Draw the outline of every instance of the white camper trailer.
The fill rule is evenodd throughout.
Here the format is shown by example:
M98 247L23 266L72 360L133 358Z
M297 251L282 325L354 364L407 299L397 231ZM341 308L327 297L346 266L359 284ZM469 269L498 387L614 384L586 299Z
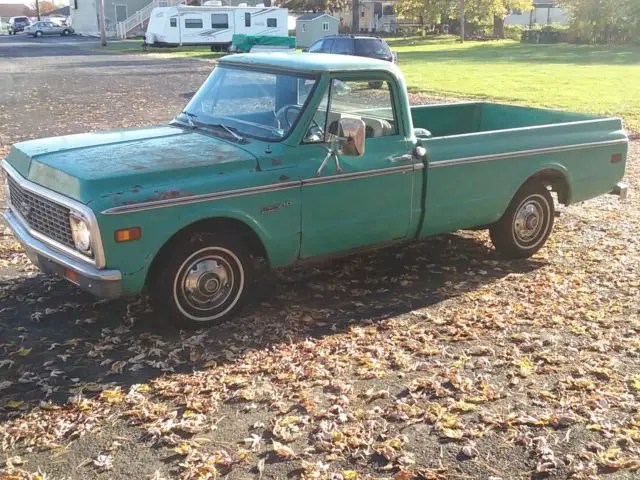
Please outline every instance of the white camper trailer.
M288 36L288 10L284 8L254 7L240 6L236 7L208 6L178 6L170 7L156 7L151 13L145 36L146 45L165 46L194 45L210 45L224 51L232 42L232 35L239 34L277 36Z

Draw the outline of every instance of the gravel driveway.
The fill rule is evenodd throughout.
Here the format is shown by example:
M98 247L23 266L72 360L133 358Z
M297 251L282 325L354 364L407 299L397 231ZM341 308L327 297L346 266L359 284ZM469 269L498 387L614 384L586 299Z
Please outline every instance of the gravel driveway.
M0 479L121 479L292 478L345 480L378 478L411 479L640 478L640 278L640 199L640 141L631 147L627 180L633 188L626 202L607 196L562 210L548 246L531 260L506 262L496 257L484 232L467 232L435 238L404 248L392 248L315 267L298 268L265 277L250 309L235 323L189 334L165 326L160 316L149 311L144 301L100 301L55 278L36 273L4 225L0 224ZM172 118L211 71L212 62L147 55L101 54L66 45L14 46L1 39L0 56L0 159L6 155L10 144L27 138L153 124ZM414 102L431 100L415 96Z

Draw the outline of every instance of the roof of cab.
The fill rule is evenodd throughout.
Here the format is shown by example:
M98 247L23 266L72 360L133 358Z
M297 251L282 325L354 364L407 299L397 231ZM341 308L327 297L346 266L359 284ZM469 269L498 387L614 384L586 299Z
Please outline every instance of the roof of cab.
M223 57L218 61L222 64L229 64L246 66L269 67L305 73L324 73L365 70L386 71L395 76L399 76L399 70L392 62L357 56L306 52L298 53L265 52L261 53L235 54Z

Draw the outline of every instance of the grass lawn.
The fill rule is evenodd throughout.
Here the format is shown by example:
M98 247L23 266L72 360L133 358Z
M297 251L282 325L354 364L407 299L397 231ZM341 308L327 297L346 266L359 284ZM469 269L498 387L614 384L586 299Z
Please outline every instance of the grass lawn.
M524 45L514 41L467 42L458 44L453 36L429 38L389 39L390 48L398 52L399 63L411 90L465 97L475 97L526 105L623 116L628 127L640 132L640 46L594 46L561 44L553 45Z

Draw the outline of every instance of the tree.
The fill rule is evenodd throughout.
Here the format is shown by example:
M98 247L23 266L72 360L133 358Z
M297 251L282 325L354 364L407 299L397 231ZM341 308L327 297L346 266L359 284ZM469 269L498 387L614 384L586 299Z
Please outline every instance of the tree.
M495 38L504 38L504 20L511 10L516 9L526 10L532 8L532 0L467 0L466 13L466 17L476 22L488 19L492 19L493 23L493 34Z
M351 0L284 0L281 6L288 9L298 11L302 11L323 12L327 11L333 14L334 13L343 10L351 5Z
M28 16L37 16L38 18L42 15L47 15L57 8L56 7L53 2L46 0L36 0L36 2L31 5L28 9Z
M613 42L620 43L634 41L640 41L640 2L636 0L563 0L562 5L570 11L570 28L575 38L579 41L594 43L609 43Z
M399 0L396 6L396 11L400 17L407 18L418 19L422 25L440 23L443 17L447 17L453 9L458 0Z

